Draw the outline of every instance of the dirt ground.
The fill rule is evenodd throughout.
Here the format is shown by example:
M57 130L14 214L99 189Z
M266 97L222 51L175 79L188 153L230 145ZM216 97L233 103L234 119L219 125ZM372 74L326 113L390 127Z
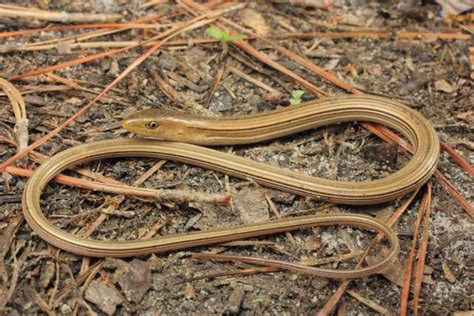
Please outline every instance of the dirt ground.
M0 180L1 277L0 308L2 314L202 314L310 314L323 308L341 282L285 271L266 271L248 264L192 259L191 254L207 252L261 257L312 264L333 269L354 268L356 255L367 247L374 233L349 227L326 227L266 236L234 244L210 246L126 259L87 258L57 250L40 239L22 219L21 195L27 179L4 171ZM434 33L473 34L472 21L446 21L436 1L337 1L331 6L288 3L247 3L223 16L300 55L364 93L394 98L417 110L433 123L439 137L473 164L473 91L472 38L440 39ZM152 168L156 168L140 186L147 188L187 190L200 193L231 193L231 207L193 201L156 201L114 195L50 183L42 196L41 206L54 224L65 230L99 240L130 240L264 221L275 217L273 205L282 216L327 212L369 213L384 221L408 198L368 207L339 206L270 189L206 169L169 161L163 163L153 159L131 158L96 161L83 166L96 173L132 185ZM295 80L268 65L232 43L209 42L208 24L178 35L172 39L184 41L161 47L69 126L35 150L48 156L82 143L121 137L135 137L120 127L121 119L144 108L174 109L192 113L229 116L262 112L289 105L292 91L303 89L302 102L316 97ZM79 41L100 43L97 48L73 46L80 40L52 42L52 47L34 50L29 43L40 43L92 32L95 28L66 29L0 38L0 77L9 80L24 96L29 124L29 143L34 142L85 106L147 49L139 46L107 57L58 69L51 75L43 74L12 80L17 75L111 49L110 43L147 39L193 18L182 5L161 0L146 6L146 1L13 1L13 4L54 11L120 14L122 23L159 14L154 28L133 28ZM247 158L315 176L344 181L364 181L381 178L402 168L411 157L395 145L385 143L357 122L316 129L261 144L218 148ZM472 218L433 177L429 228L429 239L419 303L420 315L442 315L474 310L473 295L474 250ZM362 315L399 313L404 267L414 235L414 227L425 187L394 226L402 245L398 260L384 273L352 281L335 310L341 315ZM248 37L246 42L329 95L348 93L265 43ZM438 167L469 202L473 200L472 177L443 150ZM17 149L4 139L14 139L15 118L9 101L3 93L0 97L0 162L14 155ZM1 32L65 24L25 18L0 17ZM15 164L19 167L35 169L41 157L34 155ZM403 31L429 35L407 39L396 34ZM382 30L390 36L367 36L367 30ZM377 252L385 250L384 243L371 252L369 259L377 260ZM409 295L408 306L412 314L413 295ZM79 176L74 171L65 171L66 175ZM304 37L299 33L321 32ZM333 34L350 34L340 39Z

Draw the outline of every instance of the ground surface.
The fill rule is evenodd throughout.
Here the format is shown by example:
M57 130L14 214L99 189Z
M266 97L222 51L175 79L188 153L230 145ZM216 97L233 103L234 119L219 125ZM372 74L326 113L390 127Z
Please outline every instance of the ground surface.
M285 271L261 273L246 264L216 262L191 259L191 253L208 252L265 257L300 262L316 262L323 257L329 260L323 267L345 269L355 266L353 259L343 259L345 255L363 250L373 235L361 229L339 227L317 228L255 239L247 245L204 247L124 260L106 260L99 269L93 269L98 259L88 259L52 249L23 223L13 234L10 230L21 213L21 195L27 179L4 174L0 181L0 223L3 234L1 247L4 260L1 292L3 313L14 315L28 313L114 313L173 314L178 313L305 314L321 309L338 287L338 282ZM134 137L119 127L121 119L138 110L149 108L180 109L187 112L210 112L220 115L257 113L288 105L291 91L303 88L290 78L262 63L233 45L224 53L221 43L193 43L192 39L208 38L205 26L176 37L185 40L181 45L163 47L138 67L72 125L36 150L50 156L77 144L119 137ZM194 202L154 202L141 199L125 198L51 183L42 198L42 208L56 225L68 231L82 235L102 217L105 221L92 230L92 238L104 240L141 239L151 231L163 235L269 220L275 216L266 199L271 200L282 215L318 212L368 212L382 219L388 218L407 197L386 204L367 207L334 206L265 188L212 171L167 161L141 185L147 188L181 189L233 194L232 207ZM474 100L468 49L473 40L448 41L431 38L420 40L363 38L334 39L323 37L302 39L288 36L273 41L301 55L362 91L400 100L418 110L433 123L440 137L472 163L472 105ZM222 149L258 161L325 178L350 181L364 181L383 177L401 168L409 158L396 147L385 143L357 123L327 127L255 146L226 147ZM390 31L452 32L440 16L440 7L434 4L392 2L339 1L331 9L287 4L251 4L226 15L241 25L266 35L304 32L351 31L367 28ZM472 225L467 214L433 178L433 190L424 283L421 288L420 309L421 314L445 314L473 309L473 252ZM26 101L30 144L83 107L145 50L136 48L112 56L62 69L55 74L71 80L83 89L71 87L71 82L44 75L12 81ZM378 314L353 297L355 292L395 313L399 310L403 268L414 233L414 225L421 201L421 193L395 226L402 245L399 260L389 273L352 281L338 308L352 314ZM36 1L35 5L47 10L118 13L130 20L159 13L163 17L153 23L163 24L163 29L132 30L101 36L90 41L115 42L147 38L192 18L177 4L158 4L146 8L120 0L113 5L106 1L50 2ZM73 49L63 42L51 49L26 52L23 44L50 40L92 31L80 28L2 39L3 44L17 49L0 54L0 76L6 78L104 50L100 48ZM84 165L90 170L131 185L156 164L157 160L136 158L99 161ZM249 40L260 51L329 94L344 94L343 90L324 80L262 42ZM443 151L439 168L468 200L472 199L472 178ZM0 96L0 135L10 139L15 120L7 98ZM4 19L5 31L46 26L32 20ZM0 157L2 161L16 153L13 146L0 141ZM272 88L263 88L243 79L238 70ZM18 166L36 168L33 157ZM85 271L89 272L85 286L79 275ZM315 98L307 91L301 99L308 100ZM215 87L215 78L221 70L222 78Z

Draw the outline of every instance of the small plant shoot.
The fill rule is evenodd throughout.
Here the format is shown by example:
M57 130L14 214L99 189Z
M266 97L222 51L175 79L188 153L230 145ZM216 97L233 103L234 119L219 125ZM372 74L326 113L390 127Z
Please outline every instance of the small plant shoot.
M243 34L240 34L230 35L228 31L227 30L223 30L218 27L209 27L207 30L207 34L211 37L218 40L223 41L221 42L225 43L231 42L244 39L247 37Z
M295 105L300 104L302 100L301 99L301 98L305 92L302 90L293 90L291 94L292 97L290 99L290 104Z

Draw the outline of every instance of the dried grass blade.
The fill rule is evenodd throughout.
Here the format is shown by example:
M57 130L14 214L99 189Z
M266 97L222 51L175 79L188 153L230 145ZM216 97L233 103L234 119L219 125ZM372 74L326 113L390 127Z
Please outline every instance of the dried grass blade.
M430 40L432 39L455 40L461 40L468 41L471 39L471 35L468 34L458 33L427 32L397 32L396 37L400 39L426 39Z
M30 43L26 43L25 46L28 48L32 48L48 44L59 43L65 44L76 43L84 41L88 39L109 35L129 30L129 28L115 28L111 29L100 29L82 33L47 40Z
M363 30L359 31L349 31L327 32L309 32L295 33L273 34L266 36L266 38L286 39L289 38L310 39L319 38L344 39L359 38L367 38L386 39L390 38L416 40L458 40L469 41L471 37L469 34L459 33L442 33L438 32L434 33L430 32L396 32L396 33L380 30Z
M14 237L14 235L20 225L24 219L23 215L21 212L14 215L10 218L10 222L7 227L7 228L3 230L2 235L0 238L0 276L4 282L8 281L8 275L5 269L4 265L5 261L5 257L9 250Z

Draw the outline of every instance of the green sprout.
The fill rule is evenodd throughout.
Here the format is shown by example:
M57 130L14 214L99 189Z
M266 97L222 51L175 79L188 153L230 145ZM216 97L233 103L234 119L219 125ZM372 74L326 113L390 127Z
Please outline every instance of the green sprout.
M247 37L243 34L240 34L230 35L228 31L227 30L223 30L218 27L209 27L207 30L207 34L211 37L215 39L219 40L224 43L232 42L235 41L244 39Z
M297 105L301 103L301 98L305 92L302 90L293 90L291 94L292 97L290 99L290 104L295 105Z

